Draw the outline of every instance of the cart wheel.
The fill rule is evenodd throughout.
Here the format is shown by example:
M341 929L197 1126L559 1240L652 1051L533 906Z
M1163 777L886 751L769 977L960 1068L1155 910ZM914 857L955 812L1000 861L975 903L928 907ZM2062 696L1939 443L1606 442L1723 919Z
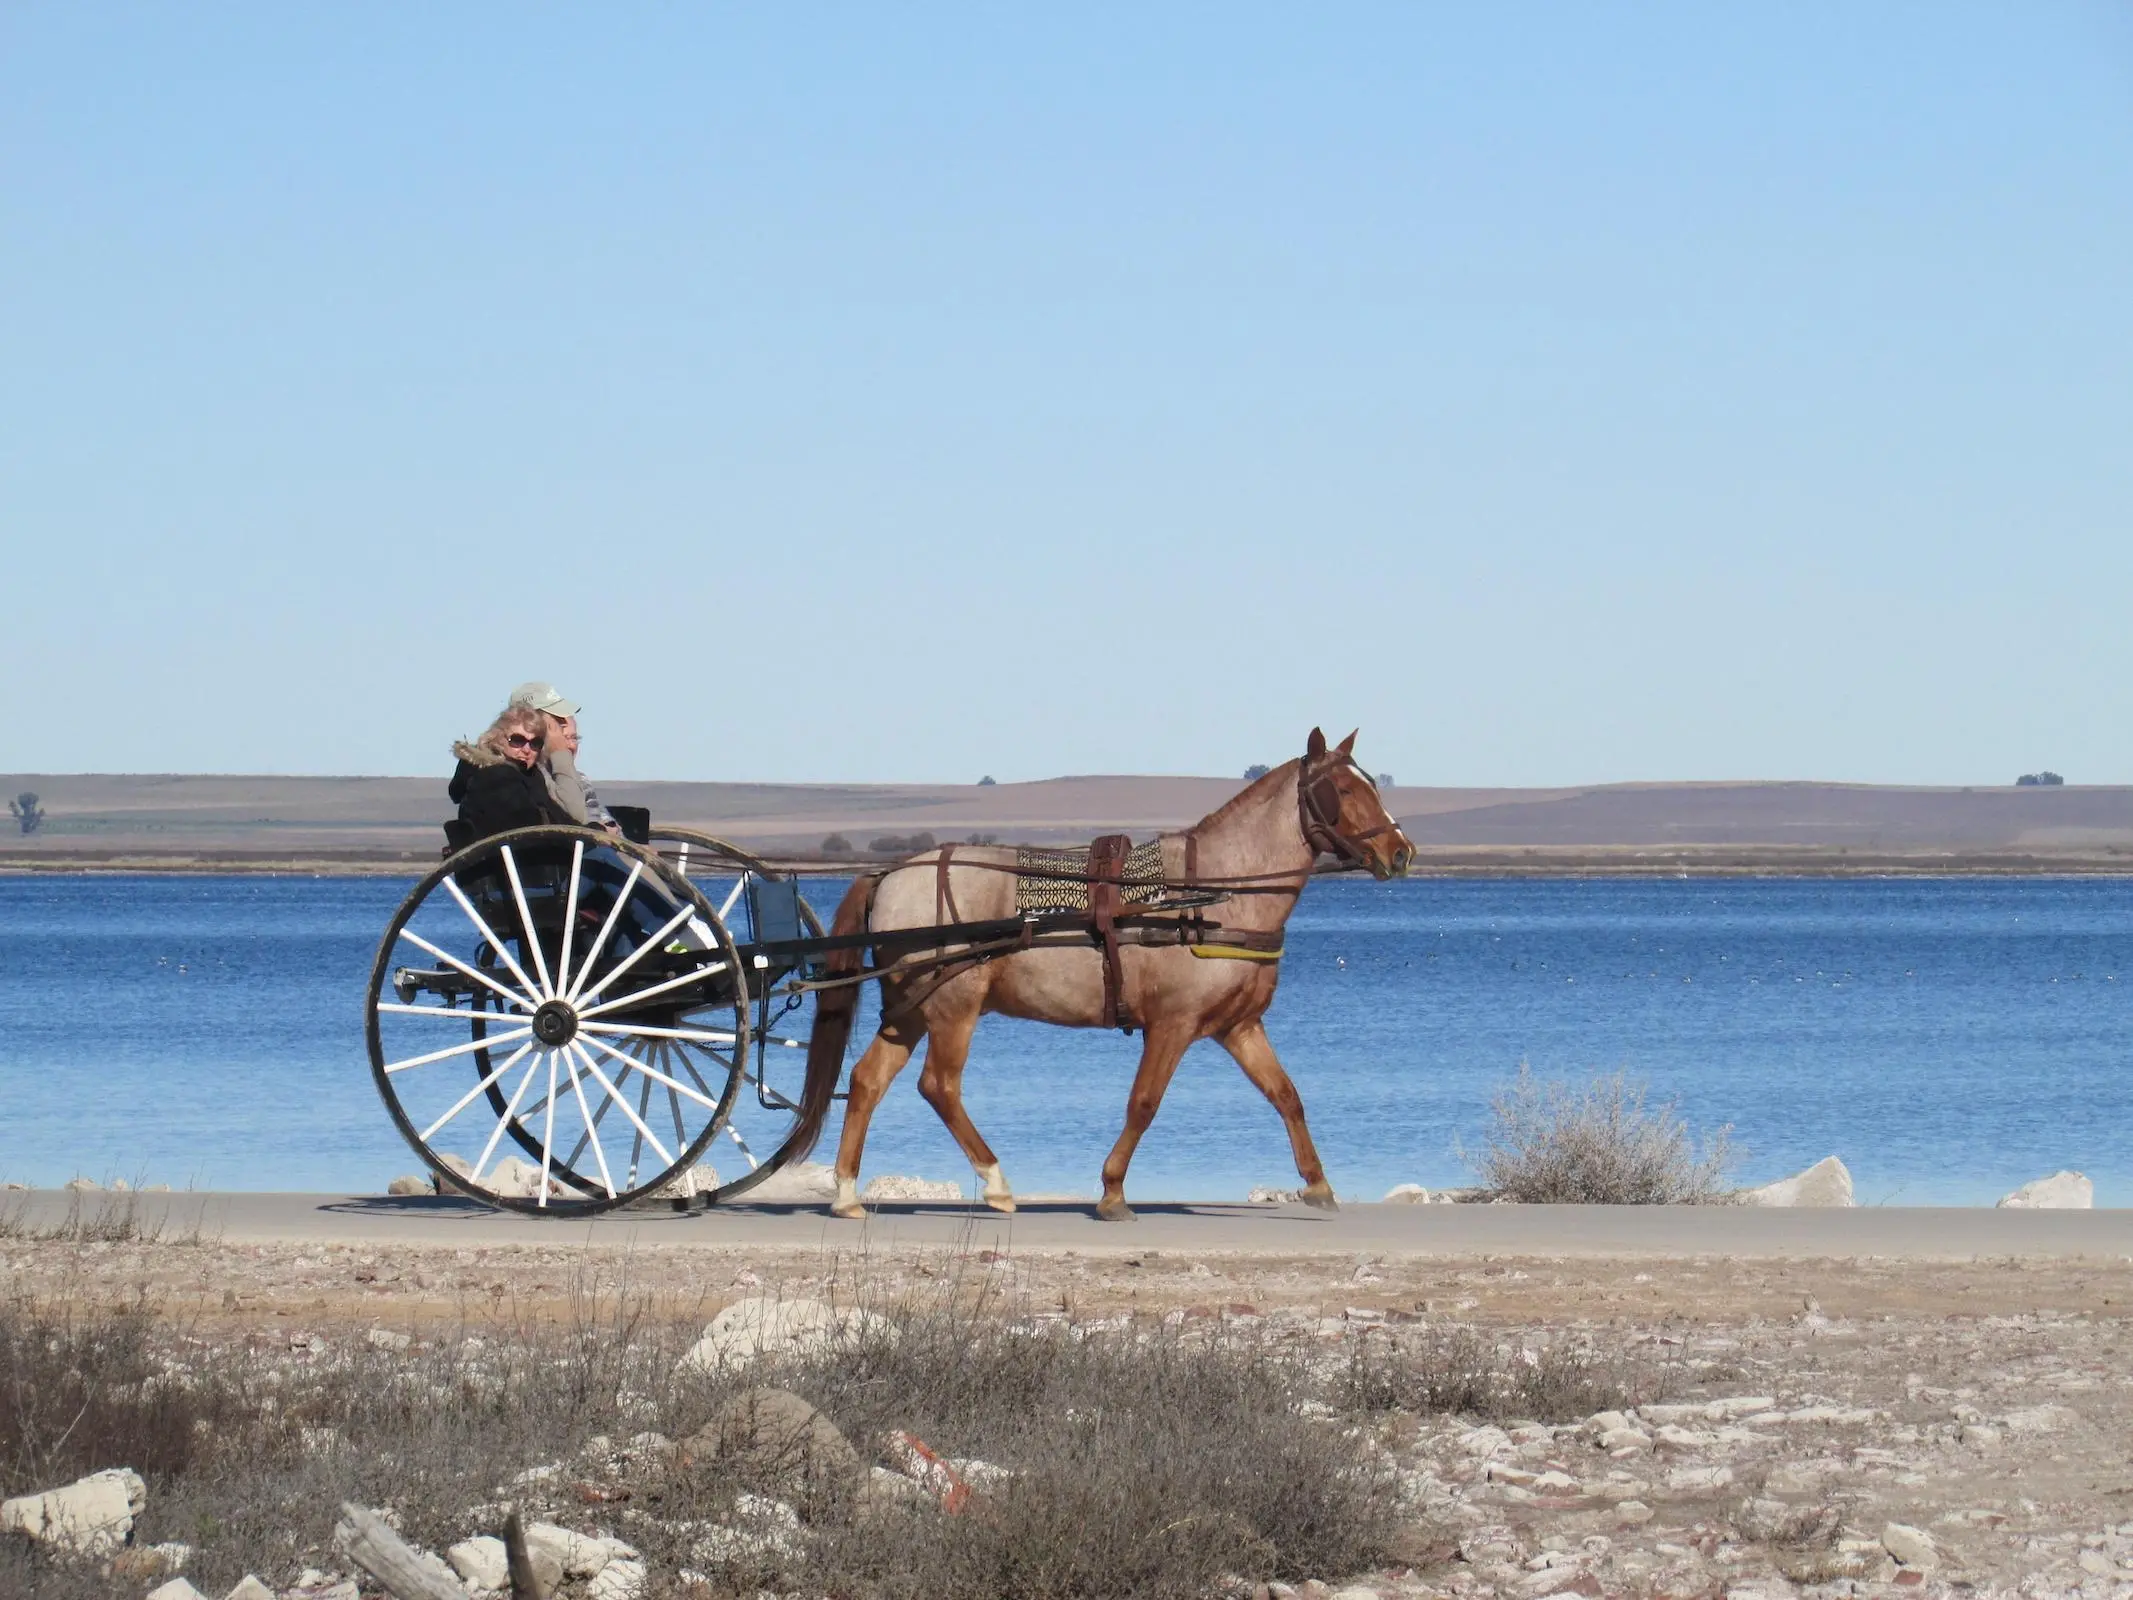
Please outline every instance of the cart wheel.
M793 955L766 955L752 950L759 942L783 937L822 938L824 926L804 897L789 901L798 927L758 926L759 914L767 924L778 912L765 887L798 888L795 875L779 872L749 852L707 833L681 827L654 827L650 847L693 883L751 951L750 989L754 1006L750 1033L751 1051L743 1084L704 1160L684 1179L701 1203L714 1204L738 1198L793 1160L798 1107L815 1013L815 997L797 986L806 964Z
M583 1216L686 1182L742 1091L750 1054L751 989L740 952L712 903L655 853L588 829L543 827L496 835L453 856L415 886L388 927L373 966L366 1002L367 1037L375 1082L401 1133L445 1184L500 1206L538 1214Z

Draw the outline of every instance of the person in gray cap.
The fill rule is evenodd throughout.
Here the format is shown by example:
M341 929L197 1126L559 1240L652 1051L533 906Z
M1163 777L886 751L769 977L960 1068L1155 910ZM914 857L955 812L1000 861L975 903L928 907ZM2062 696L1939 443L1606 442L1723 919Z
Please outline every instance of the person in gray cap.
M618 823L577 768L576 757L580 742L576 721L583 707L567 699L551 682L529 681L512 690L508 705L541 714L545 733L539 766L556 805L577 824L619 831Z

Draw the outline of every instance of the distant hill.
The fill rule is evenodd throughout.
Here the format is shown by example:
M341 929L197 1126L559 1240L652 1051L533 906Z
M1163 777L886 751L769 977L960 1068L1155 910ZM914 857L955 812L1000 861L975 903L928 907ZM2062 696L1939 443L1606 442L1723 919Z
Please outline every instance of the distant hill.
M1801 782L1628 784L1540 790L1395 787L1386 799L1430 862L1452 867L1498 862L1567 865L1587 856L1629 866L1655 853L1751 862L1836 855L1899 858L2034 856L2038 865L2133 864L2133 786L1913 788ZM48 821L36 836L0 835L0 864L290 862L401 867L436 859L448 805L438 778L0 774L0 793L39 793ZM600 788L613 801L647 806L661 820L706 828L755 849L780 854L813 854L826 836L839 832L863 848L873 837L929 832L944 840L989 833L1003 840L1057 843L1120 830L1142 836L1195 821L1235 793L1242 782L1227 778L1086 776L990 785L795 785L603 781Z

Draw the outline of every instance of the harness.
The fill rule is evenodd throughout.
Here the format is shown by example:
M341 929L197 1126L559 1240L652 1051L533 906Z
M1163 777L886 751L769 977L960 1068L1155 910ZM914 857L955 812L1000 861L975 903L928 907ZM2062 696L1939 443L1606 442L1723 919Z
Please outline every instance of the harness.
M1195 833L1182 834L1184 875L1174 880L1165 869L1161 839L1136 848L1126 833L1099 836L1083 851L1019 847L1014 865L965 858L958 865L1014 873L1017 917L974 925L961 922L949 878L956 845L939 846L934 858L936 903L934 927L830 937L810 942L810 949L870 948L878 955L895 944L912 956L929 946L936 952L902 964L903 973L933 972L935 980L927 992L973 965L1032 948L1096 943L1103 959L1102 1025L1131 1032L1136 1025L1124 1006L1121 949L1125 945L1183 947L1203 959L1279 962L1284 952L1283 932L1230 928L1205 916L1203 908L1235 893L1277 892L1294 886L1295 871L1201 878ZM1369 866L1362 844L1398 828L1392 820L1353 835L1340 831L1340 795L1333 776L1341 767L1362 768L1347 754L1330 752L1299 762L1297 786L1298 826L1305 844L1350 868ZM867 981L864 974L812 981L809 989L826 989Z

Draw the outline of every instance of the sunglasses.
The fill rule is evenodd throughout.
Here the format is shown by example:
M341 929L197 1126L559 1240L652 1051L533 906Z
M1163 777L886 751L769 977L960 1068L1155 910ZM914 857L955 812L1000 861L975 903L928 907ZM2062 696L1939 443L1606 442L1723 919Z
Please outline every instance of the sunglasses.
M538 738L517 734L507 735L506 743L512 747L537 748L540 742Z

